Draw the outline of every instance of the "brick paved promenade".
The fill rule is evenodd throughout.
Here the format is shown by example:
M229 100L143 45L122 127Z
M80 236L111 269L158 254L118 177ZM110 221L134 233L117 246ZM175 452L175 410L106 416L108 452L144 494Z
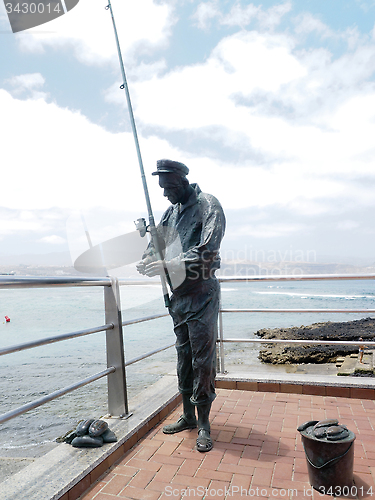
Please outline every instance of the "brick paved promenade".
M336 418L356 434L354 469L354 483L360 498L375 498L375 401L340 397L218 389L211 413L214 448L210 453L202 454L195 450L196 430L167 436L162 433L162 426L175 420L181 413L181 405L147 435L92 486L80 499L85 500L100 500L131 499L148 500L187 499L224 500L251 498L332 499L332 496L323 495L312 489L308 481L307 464L297 426L305 421Z

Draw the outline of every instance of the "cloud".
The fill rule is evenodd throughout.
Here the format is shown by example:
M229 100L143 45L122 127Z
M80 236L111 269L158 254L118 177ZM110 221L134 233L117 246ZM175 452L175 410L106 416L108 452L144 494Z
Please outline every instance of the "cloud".
M374 177L373 154L375 87L372 78L375 71L375 44L366 40L335 59L327 48L299 50L297 37L273 33L246 32L242 31L221 40L204 63L181 67L137 83L134 88L136 113L143 126L157 127L158 133L179 131L189 137L201 137L210 142L210 149L228 147L225 161L218 158L205 159L200 177L209 182L231 208L282 203L303 207L305 211L320 212L318 199L331 199L334 204L340 199L375 204L372 191L363 185L355 191L346 175ZM198 164L202 159L190 149L190 165ZM248 191L249 186L262 186L265 190ZM237 178L229 173L232 168L241 180L239 187ZM230 147L232 152L232 160L228 160Z
M303 12L297 16L294 21L295 23L295 32L300 35L307 35L314 32L319 34L323 38L330 38L337 37L337 34L318 18L307 12Z
M9 85L12 88L11 93L15 96L27 93L33 99L46 99L48 96L48 94L39 90L45 85L45 79L42 74L38 73L28 73L26 74L18 75L6 80L5 83Z
M247 237L262 238L269 238L282 237L289 236L295 233L299 232L305 228L305 226L301 224L275 223L271 224L259 224L248 226L241 226L236 232L236 237L243 235L246 235Z
M281 23L282 18L293 8L291 2L286 2L264 9L251 3L243 7L238 1L232 6L228 14L224 14L220 9L221 6L219 0L215 0L207 2L201 2L198 6L193 16L196 21L196 26L203 30L209 30L212 20L217 19L220 25L226 26L246 28L251 22L255 21L261 30L271 30Z
M3 185L10 187L2 191L1 206L14 209L35 210L56 207L67 209L89 209L95 207L110 207L114 210L125 209L135 212L145 212L145 202L140 172L132 133L112 133L93 123L80 113L40 99L19 100L6 91L0 88L0 107L2 111L2 119L0 123L0 133L3 139L1 152L3 164L7 165L2 179ZM148 175L154 170L156 160L163 157L182 157L181 152L163 140L156 137L140 138L145 168ZM150 187L151 194L157 194L158 206L163 207L166 203L159 197L159 189L155 181Z
M67 241L66 239L57 235L49 235L51 236L46 236L40 239L39 241L42 243L46 243L50 245L60 245L64 244L65 245Z
M116 44L110 12L105 10L105 4L99 0L80 0L79 4L72 10L66 14L48 23L48 28L44 31L37 27L17 35L19 46L24 52L42 53L49 47L59 51L63 50L72 53L80 62L90 65L101 65L110 61L117 63L117 57ZM152 52L165 45L170 35L170 29L173 24L172 8L165 3L157 3L152 0L138 0L134 2L117 2L113 8L122 51L130 56Z
M261 27L267 29L273 29L279 25L286 14L291 11L292 7L292 3L288 0L287 2L277 5L271 7L265 11L261 11L258 15Z
M273 36L268 37L250 32L241 32L224 39L218 44L205 63L196 65L183 67L147 81L139 82L134 88L138 116L145 123L171 129L195 129L205 126L214 126L223 125L237 132L244 131L248 134L249 124L255 117L245 109L234 105L233 99L236 94L249 95L259 89L270 92L276 92L285 84L306 75L306 70L290 53L289 41L285 37Z
M23 210L0 207L0 239L2 239L2 248L9 237L13 237L21 234L28 239L38 239L49 233L53 230L60 231L64 229L66 214L63 210L59 209L37 210L31 210L27 209ZM6 191L6 185L3 190Z
M342 231L351 231L359 227L359 225L358 221L348 220L343 220L338 224L337 228Z
M367 13L373 8L375 7L375 0L365 0L367 1L359 0L355 0L359 5L362 10Z
M195 24L199 29L206 30L210 27L211 20L221 16L221 12L220 10L218 0L207 2L201 2L198 6L195 12L192 17L196 22Z
M261 7L257 7L253 4L250 4L243 8L240 3L236 3L231 9L228 15L222 17L221 24L231 26L239 26L243 28L247 26L251 21L257 18L262 11Z
M130 66L132 97L145 169L153 207L158 215L168 206L152 173L157 159L167 157L185 162L190 168L190 181L198 181L203 191L215 194L228 212L235 209L242 215L267 210L267 219L228 228L227 235L264 241L317 235L317 225L325 226L326 235L348 233L366 210L374 207L374 173L375 39L354 29L337 32L309 13L295 20L291 2L283 2L268 9L235 3L229 12L224 12L219 1L199 3L194 19L201 29L216 29L216 46L198 64L185 64L182 56L178 67L168 68L169 51L161 52L170 42L178 11L175 3L157 3L150 0L141 0L130 5L120 2L114 5L121 46ZM48 83L42 73L24 73L7 82L13 90L0 89L2 159L7 168L4 172L4 183L13 189L3 190L1 204L12 210L24 209L24 213L5 220L1 234L7 235L35 230L34 239L51 243L64 236L58 229L63 223L58 211L85 210L92 237L98 242L131 230L134 218L147 215L133 138L129 132L113 133L94 123L80 112L47 101L42 91ZM47 25L51 31L17 34L18 45L28 54L52 50L60 57L67 54L88 65L118 64L110 16L99 0L81 0L76 9ZM115 83L106 94L107 100L124 108L124 97ZM373 222L367 219L360 228L364 235ZM307 33L314 34L314 45L306 46ZM328 218L334 216L335 223L327 229ZM283 209L284 220L275 217ZM30 215L43 210L43 217ZM340 51L333 50L340 43Z
M27 73L29 74L24 74L13 77L7 80L7 82L14 87L19 91L34 89L35 87L39 87L43 86L45 82L45 78L39 73Z
M216 194L226 208L235 209L282 204L312 213L321 211L319 200L355 199L361 189L363 202L372 203L370 189L359 185L356 192L343 174L374 176L371 159L373 149L374 123L371 110L375 108L375 91L368 80L372 70L374 47L368 43L334 61L320 49L305 51L296 50L297 40L290 35L242 31L222 39L203 63L162 72L163 64L156 63L152 72L140 71L138 80L132 85L134 106L140 127L140 140L147 174L153 170L156 159L170 157L185 161L191 169L191 181L199 179L202 189ZM144 200L133 139L130 133L114 134L91 122L82 114L40 99L19 101L3 90L0 94L0 102L3 112L3 137L10 137L4 145L3 156L11 160L16 167L6 174L21 194L15 198L10 192L3 195L3 205L15 208L25 207L46 208L54 205L74 209L111 205L113 209L144 210ZM164 138L164 131L179 131L210 139L212 148L225 146L233 153L224 160L205 153L174 146ZM150 178L150 189L157 211L166 208L154 179ZM29 80L24 75L18 78L33 89L44 81L42 74ZM113 92L108 99L124 105L123 95ZM26 166L22 179L17 174L17 166ZM111 193L118 186L122 187L121 195ZM331 83L335 80L337 89L336 96ZM323 209L330 209L326 201ZM347 73L358 74L348 78Z

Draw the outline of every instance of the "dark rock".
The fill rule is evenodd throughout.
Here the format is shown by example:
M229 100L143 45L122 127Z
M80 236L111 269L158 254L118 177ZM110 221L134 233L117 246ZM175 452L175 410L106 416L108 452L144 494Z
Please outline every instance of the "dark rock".
M366 318L364 319L345 322L331 322L315 323L309 326L274 329L262 329L255 333L260 337L265 339L302 340L358 341L361 336L364 341L373 341L375 334L375 318ZM265 363L280 364L319 363L335 362L338 356L343 356L353 353L358 353L358 346L330 345L302 345L294 346L286 344L268 344L263 346L259 353L259 359Z
M94 448L103 446L103 439L101 436L97 437L95 437L87 435L82 435L84 436L76 436L71 443L72 446L75 447Z
M66 443L71 444L72 440L76 437L77 437L75 430L70 430L64 435L60 437L56 438L56 442L61 443Z
M110 443L117 442L117 437L114 433L113 431L112 431L108 428L101 436L103 439L104 443Z
M89 435L93 437L97 437L102 435L108 428L108 423L102 420L94 420L96 421L92 422L88 430Z
M77 435L78 436L82 436L88 433L88 431L91 425L95 420L96 419L90 418L92 419L87 419L80 422L79 423L75 431Z

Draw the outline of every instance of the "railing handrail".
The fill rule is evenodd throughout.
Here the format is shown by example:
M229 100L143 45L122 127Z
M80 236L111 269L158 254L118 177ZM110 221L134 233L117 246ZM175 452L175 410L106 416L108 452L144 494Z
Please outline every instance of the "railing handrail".
M375 279L375 273L362 273L356 274L298 274L282 275L277 274L273 275L269 274L264 275L228 276L218 274L217 278L221 283L230 282L249 282L256 281L260 282L273 281L320 281L325 280L329 281L342 280L370 280ZM150 278L141 278L137 279L119 279L119 285L133 286L156 285L160 285L160 281Z
M112 323L110 324L101 326L93 328L70 333L62 334L57 336L49 337L25 343L7 347L0 349L0 356L17 352L37 347L54 343L87 335L103 331L107 331L114 328L114 324Z
M360 341L320 340L298 339L269 339L261 338L259 339L229 338L227 339L223 339L224 344L228 342L235 343L245 343L249 342L254 343L263 343L267 344L274 343L284 344L319 345L349 345L360 346L375 347L375 342L364 341Z
M42 277L20 276L0 276L0 289L9 288L34 288L94 286L114 287L115 281L118 286L119 282L109 277ZM375 280L375 274L348 274L344 275L332 274L323 274L319 275L260 275L240 277L236 276L219 276L220 283L241 282L307 281L336 280ZM43 397L0 416L0 424L8 420L70 392L105 376L111 377L120 367L116 366L107 366L107 369L70 386L56 391ZM0 356L11 353L103 331L107 331L107 343L109 330L115 329L115 323L108 322L106 325L37 340L0 349ZM219 345L225 342L233 342L240 343L244 342L261 343L339 345L363 345L369 347L375 347L375 342L298 340L268 339L224 339L222 335L222 320L221 323L221 334L218 340ZM293 313L375 313L374 309L269 309L220 309L220 318L222 313L246 312ZM168 316L168 313L158 314L121 322L121 311L118 311L119 325L120 327L152 320ZM171 347L175 344L171 343L123 363L123 368ZM154 280L145 280L121 280L120 285L145 285L159 283ZM112 306L119 298L118 292L113 292ZM127 414L127 398L125 394L125 405ZM113 405L118 407L118 401ZM223 348L221 353L223 357Z
M101 286L109 288L116 286L116 280L109 277L90 278L82 277L41 277L19 276L0 276L0 289L40 288L87 286ZM103 377L113 377L116 371L121 370L121 366L116 361L115 366L107 366L106 370L90 376L85 379L33 401L23 405L0 416L0 424L38 407ZM66 333L6 347L0 349L0 356L83 336L115 329L115 324L111 322L100 326L74 332ZM174 343L167 345L133 359L127 362L122 361L122 370L129 365L172 347ZM167 312L126 321L120 321L120 327L152 320L168 316ZM118 318L121 318L121 313L118 309L120 302L118 293L113 290L115 295L111 296L105 293L112 305L106 308L106 314L114 314L112 309L117 310ZM117 407L121 406L120 398L111 396L114 400L112 406ZM108 342L112 343L112 352L114 347L113 341L107 337L107 360L108 358ZM125 414L127 414L127 398L125 389ZM118 379L112 387L118 387ZM125 388L126 384L124 375Z
M77 389L106 376L116 371L116 367L108 367L106 370L90 376L82 380L64 388L56 391L24 405L8 412L0 416L0 424L27 412L62 396Z
M318 281L357 280L371 280L375 279L375 273L362 274L309 274L304 275L300 274L288 275L263 275L241 276L218 276L220 283L251 282L269 282L292 281ZM219 317L219 336L218 340L219 348L219 372L223 373L225 371L224 356L224 342L263 342L263 339L224 339L223 332L223 325L222 314L232 312L252 312L283 313L287 312L306 313L311 312L322 313L326 312L339 313L370 313L375 312L371 309L359 310L348 310L342 309L329 310L319 309L320 310L279 309L222 309L220 304ZM276 341L276 339L267 339L269 344L272 340ZM287 341L281 341L280 343L287 343ZM337 342L332 341L332 344Z
M271 309L263 308L261 309L220 309L220 312L225 313L234 313L232 312L241 313L253 313L257 312L266 313L375 313L375 309Z
M62 277L56 277L54 276L50 277L46 276L42 277L26 276L0 276L0 289L5 288L35 288L63 287L86 286L111 286L112 283L110 277L74 277L70 276Z
M157 353L161 352L170 348L174 346L175 344L175 342L168 344L167 345L156 349L145 354L141 355L126 362L125 361L125 366L128 366L142 360L147 358Z
M218 280L223 283L226 282L245 282L258 281L262 282L273 281L320 281L325 280L329 281L340 280L368 280L375 279L375 273L371 273L369 274L311 274L301 275L297 274L287 275L259 275L237 276L218 276Z
M126 326L135 324L160 318L169 316L169 314L167 313L163 313L161 314L157 314L145 317L137 318L136 318L132 320L127 320L122 322L122 326Z
M111 286L111 277L105 277L55 276L23 276L8 275L4 276L0 276L0 288L20 288L64 286L70 287L73 286ZM219 275L218 280L223 283L228 282L272 281L302 281L306 280L310 281L323 280L368 280L375 279L375 273L367 274L312 274L300 275L296 274L288 275L258 275L236 276L229 276ZM160 283L156 280L152 279L119 279L119 285L125 285L130 286L137 285L142 286L151 284L155 285Z

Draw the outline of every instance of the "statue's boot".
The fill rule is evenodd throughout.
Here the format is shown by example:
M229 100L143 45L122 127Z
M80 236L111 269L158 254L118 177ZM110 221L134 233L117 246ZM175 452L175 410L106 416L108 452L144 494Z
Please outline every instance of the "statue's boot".
M210 430L209 415L211 407L211 402L210 404L197 406L198 416L198 437L196 442L197 446L197 450L201 452L205 452L209 451L213 448L213 444L212 440L210 436Z
M182 394L183 406L183 415L174 423L167 425L163 427L163 433L168 434L172 434L180 432L187 429L193 429L197 427L197 420L195 414L195 407L190 400L191 394Z

